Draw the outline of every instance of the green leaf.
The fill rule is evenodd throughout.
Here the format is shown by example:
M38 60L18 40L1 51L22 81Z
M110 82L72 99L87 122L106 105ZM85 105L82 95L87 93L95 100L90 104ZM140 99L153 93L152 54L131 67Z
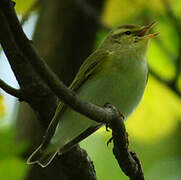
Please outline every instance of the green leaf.
M4 160L10 157L20 156L23 151L24 153L25 148L27 148L28 144L25 143L17 144L15 136L15 132L16 132L14 128L10 127L11 128L0 128L0 161L3 160Z
M16 6L15 6L17 13L19 13L23 14L27 12L29 10L27 9L31 9L29 8L38 0L13 0L16 2Z
M15 157L11 157L13 158L8 158L1 161L0 162L0 178L3 180L21 180L25 178L28 168L28 166L27 166L25 161L21 160L22 159Z
M180 100L172 91L162 84L156 81L153 77L149 76L148 84L147 85L143 99L140 104L135 113L133 113L129 120L126 122L128 133L129 131L131 135L138 140L147 142L154 141L158 141L174 131L175 128L180 121L177 117L181 117L181 110L180 112L181 102Z
M0 93L0 116L4 115L5 111L4 98Z

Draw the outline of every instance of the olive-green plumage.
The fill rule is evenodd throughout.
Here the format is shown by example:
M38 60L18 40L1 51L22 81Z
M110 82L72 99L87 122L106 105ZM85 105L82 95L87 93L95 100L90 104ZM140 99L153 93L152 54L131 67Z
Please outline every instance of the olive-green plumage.
M153 23L149 25L141 27L142 26L125 25L117 28L109 33L103 41L99 48L86 59L80 68L75 78L70 86L70 88L78 93L81 98L92 103L102 106L107 102L114 104L126 118L132 113L140 101L144 92L147 80L148 71L146 57L148 47L149 39L157 35L157 33L145 35L153 25ZM43 167L48 165L57 153L61 154L70 149L74 145L98 129L102 125L76 112L69 108L61 102L60 103L52 120L49 126L43 142L36 151L32 154L28 160L28 164L38 163ZM55 128L56 126L55 134L52 133Z

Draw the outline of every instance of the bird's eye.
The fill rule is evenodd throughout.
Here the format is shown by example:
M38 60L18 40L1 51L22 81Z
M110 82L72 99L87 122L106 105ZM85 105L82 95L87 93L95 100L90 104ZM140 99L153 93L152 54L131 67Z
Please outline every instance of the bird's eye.
M131 31L125 31L126 36L127 35L130 35L131 33Z

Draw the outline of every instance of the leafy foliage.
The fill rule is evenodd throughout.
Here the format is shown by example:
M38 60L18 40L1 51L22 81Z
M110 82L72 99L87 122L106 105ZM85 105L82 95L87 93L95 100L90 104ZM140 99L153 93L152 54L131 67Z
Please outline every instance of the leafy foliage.
M23 152L27 146L26 144L17 144L16 140L15 139L15 129L11 127L7 128L1 128L0 131L0 155L0 177L6 180L12 179L13 180L17 180L24 179L22 178L26 175L28 167L25 162L20 156Z
M20 0L15 0L16 4L16 6L15 7L17 12L21 14L22 14L26 13L37 0L26 0L28 1Z
M1 117L4 113L5 112L4 99L2 95L0 95L0 115Z

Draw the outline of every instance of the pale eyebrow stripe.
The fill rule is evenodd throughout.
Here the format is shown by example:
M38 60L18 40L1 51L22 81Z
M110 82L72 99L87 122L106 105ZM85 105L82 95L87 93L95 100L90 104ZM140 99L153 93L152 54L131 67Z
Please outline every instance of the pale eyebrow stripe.
M117 35L121 33L123 33L123 29L116 29L118 30L114 31L113 35Z
M133 29L140 26L132 25L124 25L122 26L117 27L120 28L129 29Z

